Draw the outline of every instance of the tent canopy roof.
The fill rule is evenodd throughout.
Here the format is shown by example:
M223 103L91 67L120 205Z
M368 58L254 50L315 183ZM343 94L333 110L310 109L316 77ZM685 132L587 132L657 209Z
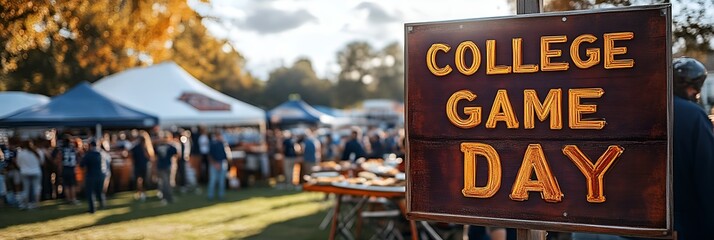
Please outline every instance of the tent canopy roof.
M271 123L278 124L294 124L303 123L316 124L320 123L327 124L331 124L334 119L335 118L319 111L302 100L297 99L295 100L290 100L281 104L269 111L268 116Z
M89 84L85 82L78 85L61 95L54 97L47 104L37 105L23 109L8 116L0 121L0 127L93 127L97 124L101 124L104 127L150 127L158 124L158 119L154 116L140 112L117 103L100 94L93 90Z
M44 104L50 101L50 98L46 96L38 94L33 94L24 92L16 91L8 91L4 92L0 92L0 111L0 118L7 116L21 109L32 106L40 104Z
M227 125L257 125L265 123L265 112L261 109L233 98L217 91L199 81L174 62L165 62L155 65L130 69L101 79L93 85L96 90L119 102L142 111L156 115L160 120L162 126Z

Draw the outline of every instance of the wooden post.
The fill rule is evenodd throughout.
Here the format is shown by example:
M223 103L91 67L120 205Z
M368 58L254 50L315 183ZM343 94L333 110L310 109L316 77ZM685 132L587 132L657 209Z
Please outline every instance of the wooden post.
M517 14L523 14L538 13L542 12L542 6L543 8L542 0L518 0L516 1L517 7Z
M523 14L540 13L543 7L542 0L516 0L517 15ZM517 229L517 240L546 240L546 231L538 230L521 229Z

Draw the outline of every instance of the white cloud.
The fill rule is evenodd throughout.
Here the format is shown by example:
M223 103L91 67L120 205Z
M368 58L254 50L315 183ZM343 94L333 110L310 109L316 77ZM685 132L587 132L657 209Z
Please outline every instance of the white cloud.
M399 16L394 15L388 12L377 4L370 2L362 2L354 9L361 10L366 10L368 13L368 22L374 24L379 24L392 22L401 20Z
M228 0L213 0L210 7L194 7L200 13L220 18L224 25L213 21L203 21L215 36L228 38L233 44L247 59L247 70L265 80L271 70L282 65L291 65L297 58L304 57L311 59L319 76L332 76L339 70L335 68L336 53L349 42L359 40L368 41L376 48L381 48L392 42L398 41L403 44L404 22L417 22L485 17L511 14L508 6L505 1L482 0L469 1L447 0L430 1L420 0L366 1L358 0L279 0L267 1L245 0L234 1Z
M291 30L300 27L300 26L309 22L316 22L316 18L306 10L302 9L292 12L269 8L258 8L242 21L239 21L237 25L246 29L254 31L261 34L271 34Z

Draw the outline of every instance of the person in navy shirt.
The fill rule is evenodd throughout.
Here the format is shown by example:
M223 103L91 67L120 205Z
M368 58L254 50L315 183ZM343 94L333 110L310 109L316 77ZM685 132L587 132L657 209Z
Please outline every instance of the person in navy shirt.
M173 198L171 186L172 176L175 176L174 171L177 160L179 156L175 141L173 143L173 135L169 132L164 132L163 135L162 142L156 147L157 165L157 174L159 178L159 189L163 198L162 203L173 203Z
M298 157L297 152L295 148L296 143L290 131L283 131L284 139L282 143L283 157L283 171L285 178L285 186L288 190L294 187L293 182L293 175L294 167Z
M369 143L371 148L370 158L383 158L385 151L384 143L381 137L381 133L375 131L369 139Z
M209 179L207 194L208 200L213 200L216 187L218 191L218 198L223 199L225 192L225 188L226 174L228 166L228 160L231 159L231 152L222 135L220 132L215 132L214 139L210 144Z
M360 133L359 135L359 130L353 129L351 133L350 139L345 144L341 160L345 160L356 161L358 158L365 157L365 152L363 147L359 139Z
M694 102L707 76L707 72L703 64L694 59L685 57L675 59L673 63L674 115L673 153L674 215L674 229L677 233L678 239L682 240L697 239L710 239L712 235L710 231L714 228L714 206L710 201L714 200L714 192L712 188L714 184L714 130L710 121L702 108Z
M105 205L105 201L103 193L103 185L105 177L103 168L104 169L109 167L106 161L104 161L102 155L97 147L96 141L91 141L89 151L84 156L80 164L81 167L85 168L85 190L90 213L95 213L95 208L94 203L95 199L99 201L99 208L102 209Z

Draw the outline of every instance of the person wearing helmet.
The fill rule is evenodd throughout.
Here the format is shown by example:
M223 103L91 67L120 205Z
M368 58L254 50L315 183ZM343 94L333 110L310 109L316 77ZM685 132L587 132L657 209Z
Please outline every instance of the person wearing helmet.
M714 228L714 205L708 202L714 200L714 192L712 188L714 184L714 133L712 125L704 111L695 101L707 76L707 72L703 64L692 58L683 57L673 60L674 123L673 128L673 155L674 227L679 240L696 239L709 239Z

